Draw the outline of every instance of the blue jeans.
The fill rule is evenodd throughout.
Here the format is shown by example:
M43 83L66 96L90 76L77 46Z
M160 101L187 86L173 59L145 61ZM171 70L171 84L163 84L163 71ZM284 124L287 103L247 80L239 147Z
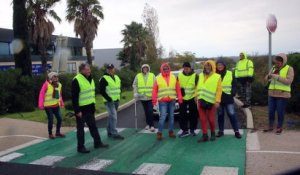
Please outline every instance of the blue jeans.
M159 102L159 110L160 114L159 123L158 131L161 132L163 131L165 119L166 119L167 113L169 114L169 131L173 131L174 127L174 114L175 104L175 100L174 100L170 102Z
M285 110L287 103L287 98L275 97L268 96L268 103L269 121L269 127L272 128L273 128L275 119L275 113L277 110L278 121L277 128L282 128L284 120Z
M217 111L218 115L218 119L219 131L224 132L224 121L225 109L228 117L229 117L232 127L234 131L234 132L238 132L238 124L235 111L234 104L232 103L230 104L220 104L220 105Z
M57 121L56 128L56 133L60 133L61 123L62 123L62 119L60 111L60 107L51 108L47 108L46 106L45 111L47 115L48 121L48 133L49 135L52 134L53 122L53 113L55 116Z
M110 102L105 102L105 106L107 110L109 115L108 117L107 134L112 136L117 135L118 135L118 132L116 128L117 126L117 111L119 104L119 102L117 101L113 102L114 101Z

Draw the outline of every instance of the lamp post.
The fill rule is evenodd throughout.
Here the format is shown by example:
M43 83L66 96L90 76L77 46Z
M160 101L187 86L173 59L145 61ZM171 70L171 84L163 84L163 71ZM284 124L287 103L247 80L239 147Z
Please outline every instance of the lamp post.
M274 33L277 27L277 21L276 17L272 14L270 14L267 20L266 25L268 31L269 37L269 51L268 68L270 71L272 64L271 66L272 54L272 33Z

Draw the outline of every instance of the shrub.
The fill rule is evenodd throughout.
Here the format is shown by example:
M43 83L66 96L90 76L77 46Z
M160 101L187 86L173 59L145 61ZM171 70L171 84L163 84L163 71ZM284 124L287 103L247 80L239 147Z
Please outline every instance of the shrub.
M125 67L123 68L119 71L117 71L117 75L120 77L121 81L122 90L123 89L128 90L132 88L132 84L134 79L136 75L137 74L128 68L130 67Z
M265 85L260 82L256 81L255 80L252 84L252 94L251 103L255 105L261 105L263 106L268 104L268 93L266 88Z

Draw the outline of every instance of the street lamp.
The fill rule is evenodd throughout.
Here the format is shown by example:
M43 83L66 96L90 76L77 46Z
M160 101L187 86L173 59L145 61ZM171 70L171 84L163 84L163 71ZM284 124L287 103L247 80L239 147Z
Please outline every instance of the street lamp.
M277 27L277 20L275 16L276 15L270 14L267 20L266 25L269 35L269 53L268 68L270 71L272 64L271 66L272 55L271 50L272 52L272 46L271 42L272 38L272 33L274 33Z

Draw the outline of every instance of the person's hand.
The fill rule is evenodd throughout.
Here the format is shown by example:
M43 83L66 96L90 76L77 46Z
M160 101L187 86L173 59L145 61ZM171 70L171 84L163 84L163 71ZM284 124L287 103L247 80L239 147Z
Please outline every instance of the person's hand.
M278 80L279 76L278 74L271 74L269 75L273 78L272 79Z
M220 106L220 103L216 103L214 104L216 109L217 108Z
M44 106L39 106L39 109L44 110Z
M82 116L82 112L80 112L76 114L76 117L81 118Z
M178 99L178 103L181 104L183 103L183 100L182 99Z
M139 99L139 94L138 93L134 93L134 97L136 101L137 100Z

